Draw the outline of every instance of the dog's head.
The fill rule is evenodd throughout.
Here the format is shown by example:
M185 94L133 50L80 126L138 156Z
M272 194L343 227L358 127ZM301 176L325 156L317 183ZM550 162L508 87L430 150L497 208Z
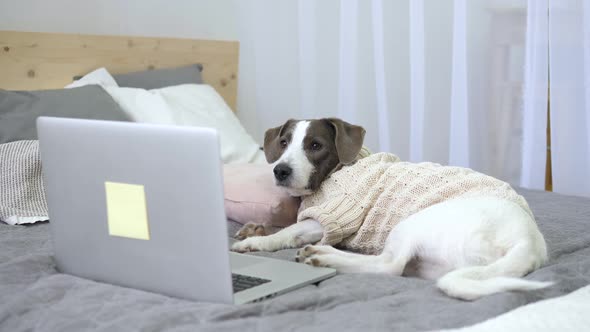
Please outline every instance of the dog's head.
M264 150L267 161L274 165L273 169L276 185L285 187L292 196L308 195L317 190L324 179L338 166L352 163L356 158L362 147L365 131L362 127L350 124L339 119L329 118L328 119L306 120L289 120L283 125L279 127L268 129L265 134L264 145Z

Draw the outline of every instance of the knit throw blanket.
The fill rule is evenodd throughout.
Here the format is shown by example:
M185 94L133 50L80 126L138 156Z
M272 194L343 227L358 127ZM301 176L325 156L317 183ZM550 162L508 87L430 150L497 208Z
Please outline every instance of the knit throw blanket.
M336 245L351 250L369 254L377 254L381 252L389 233L399 222L428 207L438 203L460 197L494 196L508 200L520 205L528 214L533 215L525 199L514 191L509 184L492 177L461 167L442 166L434 163L416 163L402 162L396 155L384 153L377 153L361 159L352 165L343 167L325 180L318 191L306 197L302 201L298 215L298 222L307 219L314 219L320 222L325 230L321 244Z
M13 225L48 220L47 206L41 174L41 166L38 141L34 140L24 140L4 144L0 144L0 221Z

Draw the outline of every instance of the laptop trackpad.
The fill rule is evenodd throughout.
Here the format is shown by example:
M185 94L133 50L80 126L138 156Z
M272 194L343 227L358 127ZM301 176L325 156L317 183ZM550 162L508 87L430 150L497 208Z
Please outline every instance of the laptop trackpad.
M240 269L257 264L264 263L268 262L268 260L254 256L245 254L241 254L233 252L230 252L230 265L232 270L236 270Z

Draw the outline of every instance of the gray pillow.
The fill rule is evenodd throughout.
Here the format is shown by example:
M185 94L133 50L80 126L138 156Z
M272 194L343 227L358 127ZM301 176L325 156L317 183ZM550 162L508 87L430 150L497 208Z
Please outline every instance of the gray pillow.
M46 116L122 121L132 121L104 89L96 85L76 88L53 90L25 91L12 91L0 90L0 144L21 140L37 140L36 119L42 115Z
M173 86L183 84L202 84L203 82L201 72L203 67L200 63L188 66L173 68L156 69L130 73L114 75L113 76L115 80L120 87L129 87L147 89L157 89L169 86Z

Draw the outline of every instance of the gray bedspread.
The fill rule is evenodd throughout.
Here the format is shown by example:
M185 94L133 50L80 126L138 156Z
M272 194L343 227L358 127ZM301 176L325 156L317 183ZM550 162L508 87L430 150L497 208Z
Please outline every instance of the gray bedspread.
M57 273L52 258L52 247L47 223L30 226L10 226L0 223L0 331L74 331L89 330L112 331L185 331L204 330L279 331L298 330L339 331L384 330L416 331L467 326L498 315L525 304L566 294L590 283L590 199L571 197L548 193L520 190L527 199L538 220L538 224L548 243L551 259L548 265L526 277L535 280L554 280L557 284L547 289L526 293L502 293L471 302L464 302L446 297L436 289L433 282L414 278L368 275L339 275L327 280L263 302L238 306L191 302L151 293L105 284ZM263 255L293 260L294 249ZM230 223L230 232L236 231L237 224Z

